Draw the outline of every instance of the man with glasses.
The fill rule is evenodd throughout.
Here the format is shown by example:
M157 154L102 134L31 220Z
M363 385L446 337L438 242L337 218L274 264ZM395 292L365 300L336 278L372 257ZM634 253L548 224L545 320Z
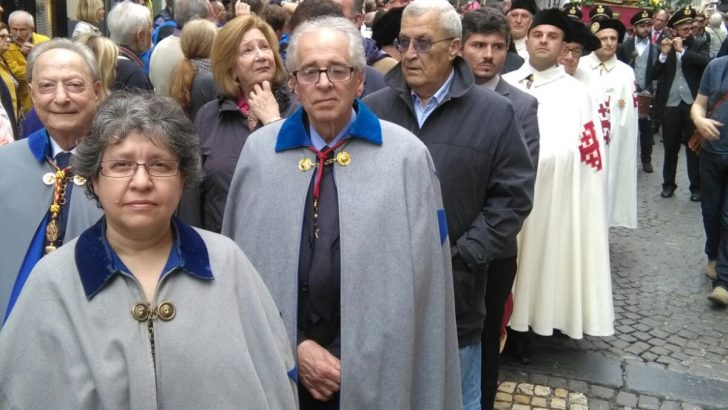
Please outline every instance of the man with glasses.
M672 197L677 187L675 179L677 170L678 156L681 144L686 146L685 150L691 202L701 202L701 188L699 172L699 157L688 148L687 144L693 133L695 128L690 117L690 110L696 96L704 69L710 60L708 42L693 39L691 31L696 12L692 7L687 6L676 11L668 22L668 27L675 33L672 39L664 38L659 45L660 53L653 69L654 79L659 80L655 101L655 115L661 118L664 147L663 180L661 196L666 199Z
M416 0L404 8L397 45L401 55L400 65L389 72L385 78L390 88L377 91L364 99L381 118L394 122L415 133L429 148L441 181L451 247L464 405L466 409L480 407L481 353L481 337L485 316L485 291L486 277L490 263L512 251L513 239L531 209L534 169L514 107L505 97L477 85L465 60L459 56L462 26L456 10L446 0Z
M300 409L407 408L411 409L462 409L452 281L445 215L433 162L425 146L407 130L378 118L355 97L363 88L365 60L360 34L350 21L340 17L325 17L302 22L291 35L286 64L291 77L289 81L302 107L287 119L264 127L249 136L233 176L221 231L235 240L257 268L279 308L297 359Z
M58 39L35 46L28 59L28 77L30 92L38 116L45 127L27 138L0 148L0 189L8 194L0 198L0 320L6 319L32 268L40 258L72 239L98 220L102 213L94 202L84 195L85 180L74 176L71 162L77 142L89 132L98 102L100 88L99 71L94 55L88 48L65 39Z
M29 13L18 9L10 14L8 20L12 41L7 51L2 54L2 58L4 59L18 83L18 100L21 105L24 114L31 110L32 104L28 89L28 82L26 78L26 73L27 57L35 45L49 40L49 38L40 34L34 32L35 29L33 16Z
M604 336L613 334L614 312L612 298L608 240L608 223L606 206L607 178L607 158L600 125L595 117L591 98L586 85L567 74L558 62L564 44L575 41L571 23L565 13L557 9L546 9L536 15L528 33L527 43L530 59L519 70L503 75L508 82L538 98L539 104L540 153L535 188L533 210L525 222L519 237L518 269L514 289L514 307L510 322L512 331L527 332L531 327L536 334L551 336L556 328L565 335L579 340L585 334Z
M638 126L637 101L634 95L635 76L633 70L625 63L617 59L617 51L624 38L626 27L617 19L601 19L591 24L591 30L600 41L601 47L580 60L575 77L590 87L597 115L602 124L602 130L607 149L608 163L608 213L610 226L637 228L637 150Z
M476 83L483 87L497 92L510 100L513 105L527 144L532 161L536 165L538 161L539 141L538 118L537 119L538 102L534 97L507 83L499 75L506 61L510 30L504 14L499 8L488 6L465 14L462 20L463 30L463 42L461 54L474 74ZM493 409L497 385L500 348L500 337L506 301L510 293L516 273L517 248L516 233L510 238L511 244L502 254L495 257L488 267L485 294L485 319L483 331L481 335L482 351L482 393L481 404L483 409Z

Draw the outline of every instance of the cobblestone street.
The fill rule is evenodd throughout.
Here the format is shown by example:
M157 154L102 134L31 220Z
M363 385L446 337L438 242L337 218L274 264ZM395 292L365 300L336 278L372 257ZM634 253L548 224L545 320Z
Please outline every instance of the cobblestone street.
M713 307L706 297L711 289L711 281L703 273L706 262L700 205L690 201L683 151L678 166L678 188L673 198L660 198L663 146L658 140L653 155L654 174L638 171L638 206L639 230L611 229L610 247L615 313L615 335L607 338L586 337L582 340L553 337L534 337L533 342L534 356L532 365L521 365L504 356L502 362L501 381L498 409L552 408L557 409L602 409L625 408L658 409L728 409L728 310Z

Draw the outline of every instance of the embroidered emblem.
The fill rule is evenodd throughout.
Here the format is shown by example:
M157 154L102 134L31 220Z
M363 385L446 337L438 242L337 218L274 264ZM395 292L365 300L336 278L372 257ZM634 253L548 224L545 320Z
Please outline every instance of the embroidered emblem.
M618 108L623 109L625 108L626 104L625 100L622 98L621 97L618 101L617 106L618 104Z
M592 33L597 33L599 30L600 26L599 22L594 22L593 24L592 22L591 29Z
M579 148L581 161L582 162L598 171L602 170L602 163L598 140L597 140L595 131L593 121L590 121L584 125L584 130L581 135Z
M603 135L604 136L605 144L609 144L611 136L610 110L609 106L610 102L610 97L604 102L599 104L598 112Z

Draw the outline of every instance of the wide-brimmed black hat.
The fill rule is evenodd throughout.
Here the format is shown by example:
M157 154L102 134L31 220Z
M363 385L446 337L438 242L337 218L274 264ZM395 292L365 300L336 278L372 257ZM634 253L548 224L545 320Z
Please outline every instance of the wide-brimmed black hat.
M511 6L509 10L522 9L529 11L533 15L537 14L538 10L538 6L536 5L535 0L512 0Z
M603 19L613 19L613 12L611 8L607 6L603 5L596 5L590 10L589 15L592 22Z
M535 27L541 25L552 25L562 30L564 34L564 41L568 42L572 41L572 31L569 17L561 10L557 8L549 8L541 11L535 15L529 28L529 31Z
M568 17L574 20L580 21L583 17L583 13L580 6L576 4L572 3L567 3L562 6L562 10L565 12Z
M671 16L667 23L668 27L673 28L677 25L688 22L692 22L696 16L696 10L689 6L685 6L685 7L678 10Z
M652 11L646 9L642 9L636 13L630 20L630 24L635 25L646 22L652 21L653 15Z
M582 45L585 51L590 52L597 50L601 47L601 42L583 23L578 21L573 20L571 21L572 37L571 42L578 43Z
M398 37L401 25L402 15L404 7L400 7L398 8L393 8L375 19L372 25L372 39L376 42L377 47L381 48L387 45L392 45L396 37Z
M595 34L602 30L607 29L614 29L618 34L618 43L622 43L626 32L626 28L621 21L614 19L610 19L606 20L599 20L592 23L590 28L591 32Z

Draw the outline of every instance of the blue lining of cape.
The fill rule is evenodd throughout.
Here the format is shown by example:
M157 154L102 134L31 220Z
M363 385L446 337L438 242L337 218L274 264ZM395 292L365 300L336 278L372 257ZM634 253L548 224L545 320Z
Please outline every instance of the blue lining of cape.
M28 142L30 150L34 157L40 162L44 161L51 156L51 147L48 134L45 128L43 128L31 134L28 138Z
M446 214L444 208L437 209L437 215L439 230L441 244L444 244L445 240L447 239L448 233Z
M80 235L75 248L75 259L81 281L88 300L92 299L110 280L114 275L121 272L110 247L108 245L105 234L105 217L102 217L99 221ZM176 237L171 252L175 253L176 257L172 254L163 271L169 273L174 268L178 268L190 275L203 280L213 280L214 278L211 270L207 248L200 235L190 226L173 217L172 225L176 232Z
M285 120L279 131L276 142L275 151L279 152L300 147L311 146L311 141L303 121L304 111L302 105L290 116ZM377 145L382 145L382 135L381 126L379 120L371 110L358 99L356 99L353 107L357 112L357 118L351 126L348 135L343 138L359 138Z

